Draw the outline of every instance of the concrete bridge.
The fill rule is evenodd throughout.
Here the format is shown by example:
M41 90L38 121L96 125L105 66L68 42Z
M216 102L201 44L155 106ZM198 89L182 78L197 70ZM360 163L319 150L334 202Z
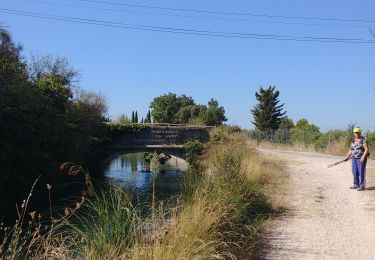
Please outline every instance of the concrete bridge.
M121 132L121 129L117 132L106 149L110 154L120 154L132 152L151 152L156 151L182 158L184 157L184 144L189 141L194 141L207 142L209 139L209 131L210 127L204 126L181 125L173 124L149 124L145 125L139 124L132 124L136 130L129 131L129 127Z

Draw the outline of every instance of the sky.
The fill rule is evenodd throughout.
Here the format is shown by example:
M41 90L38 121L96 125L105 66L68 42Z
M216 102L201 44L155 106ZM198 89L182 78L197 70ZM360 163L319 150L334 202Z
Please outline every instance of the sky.
M123 113L130 115L133 110L138 110L139 117L146 115L150 103L154 97L170 92L192 96L197 103L206 104L210 98L216 98L225 109L229 124L235 124L245 128L253 128L250 110L256 103L255 92L261 87L275 86L280 92L280 100L284 105L287 115L295 121L304 117L324 130L346 128L349 123L356 123L364 129L375 130L375 58L375 39L368 30L375 29L375 1L321 0L232 0L198 1L146 0L142 1L120 0L1 0L0 5L0 23L9 30L15 41L23 46L25 57L49 55L66 57L73 68L81 72L80 84L83 89L96 91L105 96L108 103L109 115L114 119ZM260 35L296 36L317 38L362 39L371 43L288 41L246 38L250 33ZM133 28L137 25L195 30L195 34L181 34L124 28L125 24ZM56 20L56 16L65 17L111 22L121 28L80 23ZM217 37L202 35L202 31L240 33L246 37ZM16 15L15 11L29 12L33 16ZM53 15L53 20L34 17L42 15Z

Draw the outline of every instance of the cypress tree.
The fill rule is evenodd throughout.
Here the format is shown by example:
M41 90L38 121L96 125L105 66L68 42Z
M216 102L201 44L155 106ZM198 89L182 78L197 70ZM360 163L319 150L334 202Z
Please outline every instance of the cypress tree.
M282 118L287 112L282 112L284 104L279 105L279 92L273 85L268 88L264 90L262 86L255 94L256 98L258 102L251 110L252 115L253 113L254 121L251 122L256 126L256 129L261 131L270 130L277 130L279 127Z
M138 123L138 114L136 110L135 113L135 123Z
M151 123L151 113L149 109L146 117L146 121L147 123Z
M135 123L135 114L133 110L132 112L132 118L131 123Z

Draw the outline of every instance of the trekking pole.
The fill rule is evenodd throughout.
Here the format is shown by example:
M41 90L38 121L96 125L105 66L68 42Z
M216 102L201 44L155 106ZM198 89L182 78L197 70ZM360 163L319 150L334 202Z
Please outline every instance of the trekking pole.
M330 168L336 166L349 160L349 158L346 158L346 159L336 162L327 166L327 168Z

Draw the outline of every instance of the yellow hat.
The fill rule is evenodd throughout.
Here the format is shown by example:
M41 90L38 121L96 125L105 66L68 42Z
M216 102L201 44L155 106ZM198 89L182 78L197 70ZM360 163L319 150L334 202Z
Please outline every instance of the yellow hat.
M355 133L361 133L361 128L357 127L355 127L353 131Z

